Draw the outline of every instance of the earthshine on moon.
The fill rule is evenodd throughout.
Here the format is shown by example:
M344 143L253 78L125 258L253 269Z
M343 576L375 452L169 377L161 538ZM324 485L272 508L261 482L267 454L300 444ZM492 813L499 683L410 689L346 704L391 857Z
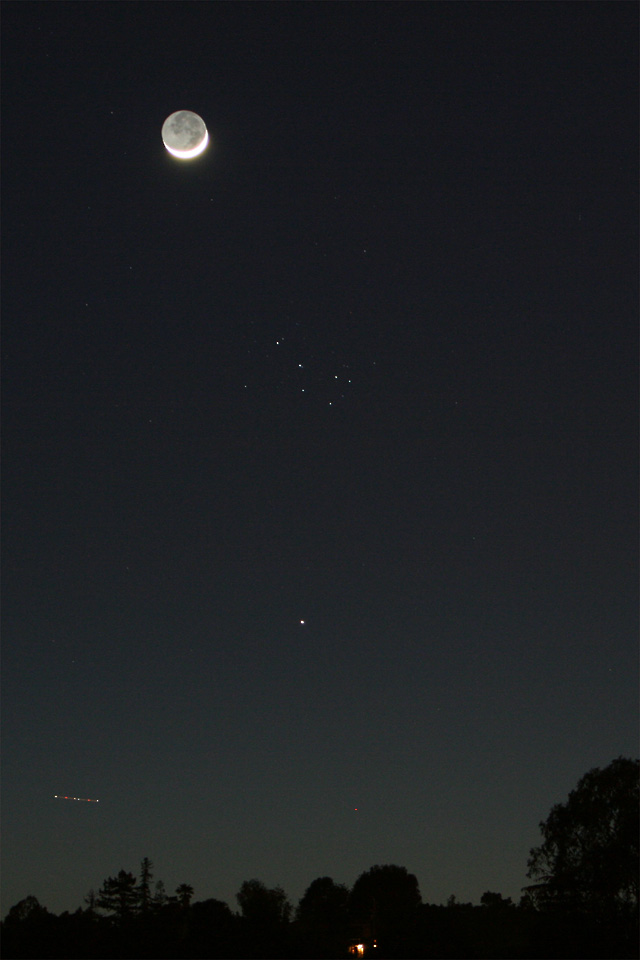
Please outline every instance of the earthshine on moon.
M207 129L203 119L196 113L186 110L173 112L165 121L162 128L162 139L167 151L175 157L181 159L191 159L202 153L207 147L209 140Z

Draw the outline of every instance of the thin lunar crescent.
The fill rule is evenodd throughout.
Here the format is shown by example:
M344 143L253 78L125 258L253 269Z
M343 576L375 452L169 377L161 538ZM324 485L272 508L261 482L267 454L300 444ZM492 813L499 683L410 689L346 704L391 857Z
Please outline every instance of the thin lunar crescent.
M182 110L172 113L165 121L162 128L162 137L164 145L168 152L180 159L191 159L201 154L207 147L209 140L207 128L202 118L196 113L186 110Z

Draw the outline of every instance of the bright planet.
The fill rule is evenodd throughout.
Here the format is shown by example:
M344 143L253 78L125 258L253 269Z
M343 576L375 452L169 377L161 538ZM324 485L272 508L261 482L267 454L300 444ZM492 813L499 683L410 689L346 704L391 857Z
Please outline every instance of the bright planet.
M191 159L201 154L207 147L209 140L207 128L202 118L196 113L186 110L182 110L172 113L165 121L162 128L162 137L165 147L169 153L180 159Z

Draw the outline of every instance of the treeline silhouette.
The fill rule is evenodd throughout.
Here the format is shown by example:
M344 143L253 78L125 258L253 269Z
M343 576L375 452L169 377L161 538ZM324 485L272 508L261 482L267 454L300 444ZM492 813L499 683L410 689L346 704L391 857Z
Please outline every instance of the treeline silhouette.
M400 865L375 865L360 875L351 889L327 876L312 881L294 910L282 887L270 888L257 879L245 881L237 894L239 912L217 899L194 901L194 888L184 882L169 896L161 879L154 882L152 861L143 858L138 876L123 870L105 880L98 891L89 890L82 908L55 916L30 895L11 908L2 925L3 957L10 958L215 958L347 958L357 956L388 958L586 958L638 958L638 862L639 762L620 757L605 768L588 771L564 804L557 804L540 826L544 842L529 853L528 876L536 882L524 888L518 905L496 892L484 892L479 905L458 902L453 895L445 905L423 904L417 878Z

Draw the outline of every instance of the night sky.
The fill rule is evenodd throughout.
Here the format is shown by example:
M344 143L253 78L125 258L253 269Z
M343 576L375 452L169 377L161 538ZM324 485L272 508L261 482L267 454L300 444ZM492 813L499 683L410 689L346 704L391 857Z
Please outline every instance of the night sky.
M518 900L541 821L589 769L637 753L637 58L638 6L633 3L3 3L4 873L2 912L30 893L52 911L75 910L91 887L148 856L170 893L182 882L237 909L235 894L247 878L282 886L295 904L311 881L326 874L349 886L374 863L397 863L417 875L426 902L478 900L489 889ZM170 112L195 110L207 123L212 144L198 160L178 161L164 150L160 128ZM98 799L99 804L57 800L59 794Z

